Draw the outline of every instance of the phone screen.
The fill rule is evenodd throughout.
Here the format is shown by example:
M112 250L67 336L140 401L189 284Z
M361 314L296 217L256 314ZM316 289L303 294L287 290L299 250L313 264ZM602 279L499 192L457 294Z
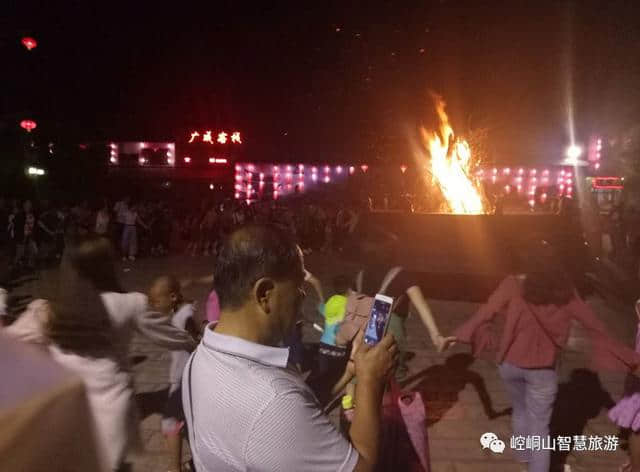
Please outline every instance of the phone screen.
M375 299L372 308L365 332L364 339L365 343L372 345L377 344L384 336L387 325L390 317L392 304L388 302L379 299Z

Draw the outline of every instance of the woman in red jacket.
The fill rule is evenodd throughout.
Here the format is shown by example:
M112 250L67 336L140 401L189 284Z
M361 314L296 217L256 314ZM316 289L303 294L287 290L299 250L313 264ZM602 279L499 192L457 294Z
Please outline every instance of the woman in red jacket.
M524 275L506 277L477 313L454 332L455 341L472 344L474 356L491 348L497 348L497 363L513 406L512 425L514 437L539 437L548 441L550 419L558 387L556 367L559 353L566 345L570 332L571 321L576 320L585 327L592 341L594 366L599 369L634 371L640 363L640 355L633 350L615 341L607 334L604 325L578 295L571 280L547 243L543 242L528 252L531 269ZM528 464L528 472L548 472L550 463L550 451L541 447L539 451L526 450L514 450L518 461ZM502 335L498 344L492 339L491 322L498 312L504 313L506 319Z

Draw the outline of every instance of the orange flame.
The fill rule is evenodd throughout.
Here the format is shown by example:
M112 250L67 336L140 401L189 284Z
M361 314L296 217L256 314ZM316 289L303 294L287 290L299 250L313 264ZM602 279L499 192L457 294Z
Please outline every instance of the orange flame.
M445 103L438 95L433 95L436 105L436 109L440 122L439 132L422 129L423 141L431 156L430 164L433 184L438 185L445 199L445 207L440 210L448 213L463 214L481 214L486 213L483 195L479 183L473 178L471 173L473 164L470 147L464 139L456 138L445 111Z

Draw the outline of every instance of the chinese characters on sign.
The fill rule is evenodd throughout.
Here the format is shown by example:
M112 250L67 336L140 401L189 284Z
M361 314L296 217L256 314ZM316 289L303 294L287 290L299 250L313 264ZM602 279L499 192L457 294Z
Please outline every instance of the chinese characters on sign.
M616 451L619 445L619 441L618 437L613 435L597 436L575 435L577 436L557 436L556 438L535 436L517 436L511 437L510 446L513 450L523 451L528 450L537 451L546 450L568 452L572 450L577 451L604 451L611 452Z
M240 132L236 131L230 134L224 131L220 131L217 135L215 142L222 144L226 144L229 141L234 144L241 144L242 142L241 136ZM190 135L188 143L201 142L205 143L214 144L214 138L213 134L211 130L207 130L201 134L197 131L193 131Z

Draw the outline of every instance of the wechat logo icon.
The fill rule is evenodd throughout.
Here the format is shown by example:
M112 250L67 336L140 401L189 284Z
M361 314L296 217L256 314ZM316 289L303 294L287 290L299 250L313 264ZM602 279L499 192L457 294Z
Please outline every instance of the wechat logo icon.
M480 442L483 449L490 449L493 453L502 454L506 446L504 442L498 438L497 434L490 432L485 432L480 438Z

